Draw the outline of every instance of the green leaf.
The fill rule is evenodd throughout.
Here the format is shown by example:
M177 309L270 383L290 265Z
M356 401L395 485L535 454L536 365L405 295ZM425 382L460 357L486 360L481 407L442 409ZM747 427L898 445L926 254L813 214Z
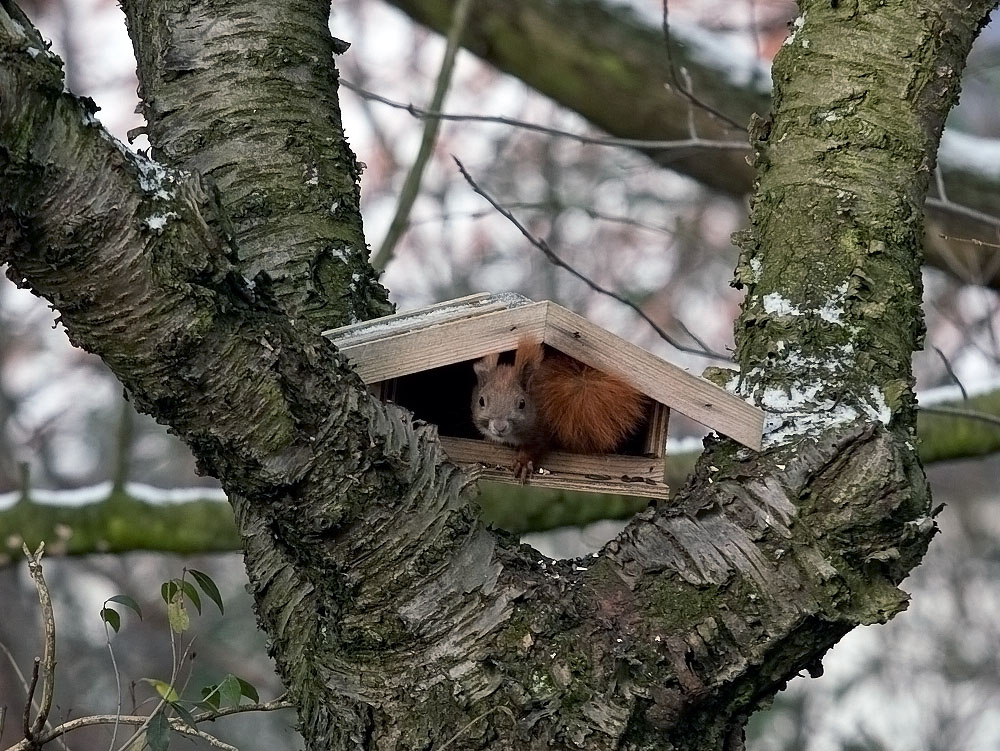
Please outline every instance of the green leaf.
M239 681L236 677L230 674L219 684L220 700L221 706L226 707L233 707L238 706L242 697L241 689Z
M161 586L161 597L165 603L169 604L173 600L175 599L180 589L178 579L172 579L164 582Z
M179 700L179 696L174 688L169 684L157 679L147 678L142 678L141 681L146 683L154 688L161 698L169 702L174 702Z
M200 615L201 611L201 600L197 590L192 584L181 579L174 578L165 582L161 586L161 597L168 605L179 600L182 594L189 599Z
M204 702L211 710L218 710L220 707L220 693L218 685L212 685L201 688L201 694Z
M170 724L164 712L160 711L153 716L148 724L146 734L150 751L167 751L169 743Z
M179 702L175 701L169 703L183 723L193 730L197 731L197 724L195 719L191 712Z
M120 626L120 616L118 612L112 609L106 608L102 608L100 613L102 620L106 623L117 633L118 633Z
M199 614L201 614L202 610L200 596L197 590L191 583L183 580L178 580L181 588L184 594L192 603Z
M135 612L141 620L143 616L139 604L131 597L127 595L116 595L109 598L105 601L105 605L108 603L117 603L129 608Z
M210 576L200 571L189 568L189 572L203 592L216 604L219 609L221 614L224 614L224 607L222 598L218 588Z
M176 596L167 603L167 609L168 621L172 630L176 633L184 633L190 626L190 617L185 607L181 597Z
M235 676L239 683L242 695L255 703L259 702L259 695L257 690L252 684L237 676Z

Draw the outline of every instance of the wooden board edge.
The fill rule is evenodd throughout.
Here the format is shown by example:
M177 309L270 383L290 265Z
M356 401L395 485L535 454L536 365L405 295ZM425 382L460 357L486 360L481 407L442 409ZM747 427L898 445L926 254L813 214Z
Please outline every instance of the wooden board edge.
M342 352L351 361L363 381L368 382L404 376L417 372L477 358L490 353L514 349L519 338L526 335L541 339L544 329L546 302L540 302L435 324L362 343L340 347ZM461 331L462 337L451 335Z
M611 482L627 477L661 484L666 476L663 457L640 457L625 455L585 455L554 451L546 455L541 463L541 469L545 472L557 475ZM492 443L482 440L442 436L438 439L451 460L459 464L477 464L502 469L510 476L516 452L513 448ZM629 484L630 480L622 480L623 484Z
M645 453L662 458L665 454L669 420L670 409L660 402L653 401L650 428L645 439L643 449Z
M553 472L546 474L533 474L527 483L523 484L513 478L509 471L503 471L480 465L457 463L476 474L478 479L525 487L550 488L581 492L623 495L662 500L669 500L670 490L666 484L649 481L624 482L618 481L592 480L578 476Z
M520 295L508 294L475 293L463 297L437 303L417 309L356 323L321 332L341 348L412 331L413 327L407 328L406 321L412 321L414 326L427 326L471 318L493 312L527 306L535 302ZM420 323L421 319L433 314L433 323Z
M763 411L713 384L689 373L638 346L626 341L567 309L549 301L546 313L545 343L591 366L624 378L652 398L716 431L728 436L753 449L760 450L764 419Z

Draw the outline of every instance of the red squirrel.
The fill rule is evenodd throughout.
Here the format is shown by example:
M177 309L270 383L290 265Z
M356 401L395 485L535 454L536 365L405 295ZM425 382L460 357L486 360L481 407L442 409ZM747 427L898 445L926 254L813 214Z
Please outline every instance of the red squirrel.
M613 452L637 428L644 415L646 397L621 379L585 365L561 353L553 351L547 354L541 343L520 339L513 364L500 364L498 354L488 355L472 364L478 381L472 393L472 418L477 429L489 440L518 447L513 469L514 477L525 482L540 459L551 449L558 448L572 452L596 454Z

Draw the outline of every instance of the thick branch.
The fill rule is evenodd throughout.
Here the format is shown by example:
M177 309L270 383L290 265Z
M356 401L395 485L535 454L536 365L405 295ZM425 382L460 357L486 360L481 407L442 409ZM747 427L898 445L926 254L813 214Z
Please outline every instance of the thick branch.
M598 558L554 563L484 527L472 506L468 479L445 461L431 427L414 426L403 411L374 402L331 345L268 304L275 292L263 276L248 283L234 266L223 211L197 177L163 171L115 149L62 89L58 75L0 9L0 178L12 188L0 203L3 257L16 277L57 304L72 340L103 357L142 409L169 423L232 496L258 613L310 748L430 749L459 738L463 748L556 749L717 749L736 734L749 711L853 626L887 618L905 602L895 585L918 559L932 531L923 481L908 439L907 371L889 372L914 346L916 289L912 214L892 217L885 250L841 241L836 255L814 243L812 222L835 235L843 218L828 201L804 212L789 193L786 211L805 225L801 244L759 230L751 249L764 263L742 320L740 347L750 388L772 383L749 368L768 363L779 330L805 356L822 350L823 338L810 339L822 316L792 316L780 327L754 322L762 291L778 293L774 269L784 262L792 304L813 307L830 275L818 275L816 288L794 273L795 262L829 261L835 273L855 257L865 278L887 283L882 314L867 287L855 291L844 317L858 328L858 355L874 362L854 368L883 389L902 379L892 432L860 410L858 420L783 449L780 463L724 443L715 445L676 504L646 511ZM902 118L905 166L921 146L932 147L936 124L924 129L908 109L914 102L890 86L876 124ZM872 10L873 46L916 40L897 6ZM891 206L919 211L920 190L891 172L885 180ZM775 148L772 181L799 167L821 185L816 164ZM946 17L929 8L924 15L966 45L978 20ZM892 49L892 63L918 56L933 72L941 69L943 51ZM942 114L934 77L914 89L921 104ZM860 407L869 396L846 369L845 402ZM792 141L814 132L795 112L786 114ZM775 249L802 245L802 257L783 258ZM835 25L852 30L862 22L849 18ZM779 383L789 364L776 361Z
M770 423L774 442L863 415L890 424L907 441L915 424L910 354L922 344L920 259L924 201L946 115L957 98L965 56L994 3L957 4L919 1L875 12L854 4L834 5L820 1L804 3L796 33L776 57L773 122L756 122L754 129L755 162L761 175L737 273L737 284L748 288L736 333L737 355L744 371L739 388L774 413Z
M359 211L359 166L344 137L338 101L333 39L324 31L331 6L327 0L308 0L213 3L210 10L199 3L131 0L123 3L138 62L141 103L154 156L165 165L210 176L221 190L221 200L240 250L234 264L248 279L265 270L272 280L274 293L283 308L323 329L392 312L386 294L370 266Z

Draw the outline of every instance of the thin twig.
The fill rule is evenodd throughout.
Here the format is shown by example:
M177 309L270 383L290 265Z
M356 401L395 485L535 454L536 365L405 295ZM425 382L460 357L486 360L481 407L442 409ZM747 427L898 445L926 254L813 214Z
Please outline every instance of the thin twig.
M932 197L927 197L925 200L926 205L940 210L969 218L988 224L993 227L1000 228L1000 217L995 216L951 201Z
M735 130L745 132L747 128L746 124L740 124L731 118L700 99L694 94L691 85L683 86L672 54L668 14L668 0L662 0L662 29L668 66L674 85L675 90L693 106L706 112Z
M440 119L428 118L424 120L424 126L418 152L404 180L395 212L381 246L370 262L377 272L383 270L391 258L397 244L407 228L409 215L419 192L421 180L437 139L440 123ZM447 44L435 85L430 107L434 111L440 111L451 82L456 57L472 0L459 0L455 8L447 39Z
M685 139L667 140L627 139L622 138L591 136L573 133L555 128L508 117L466 114L452 114L422 109L412 104L402 103L371 92L342 78L339 83L360 96L405 111L417 118L432 118L442 120L495 123L569 139L593 145L629 148L650 151L690 150L699 149L749 151L749 144L743 141L728 141L704 139L699 137Z
M105 715L93 715L72 720L57 726L38 740L38 744L44 744L75 730L80 728L112 724L116 722L126 725L136 725L140 727L136 737L144 730L152 716L107 714ZM176 731L187 735L202 738L215 747L232 751L236 751L235 747L225 743L205 732L190 727L178 718L168 718L171 728ZM11 747L8 751L28 751L32 744L28 741L22 741Z
M938 354L942 361L948 375L951 379L958 387L962 395L963 400L968 400L968 394L963 384L953 369L949 360L940 348L936 346L933 346L934 351Z
M974 420L986 423L996 427L1000 427L1000 416L994 415L979 411L941 406L936 406L932 407L920 407L919 410L921 412Z
M564 203L555 204L544 202L512 202L505 205L511 210L561 210L574 209L584 213L591 219L613 224L617 224L672 237L676 230L629 217L603 212L582 204ZM477 220L493 215L493 208L467 211L445 211L411 220L411 226L461 219Z
M36 739L39 745L47 743L82 727L113 724L138 725L139 729L134 737L138 737L159 708L149 715L94 715L75 719L54 727L42 737ZM239 713L254 711L275 711L283 709L294 708L294 703L284 698L284 694L268 702L240 705L202 713L194 717L197 723L212 721L221 717ZM225 744L220 746L209 738L213 737L192 728L178 718L168 718L173 729L189 735L198 735L219 748L233 748ZM9 751L24 751L31 746L23 741L9 749Z
M938 236L942 238L941 239L958 242L972 244L981 247L993 249L1000 249L1000 243L996 243L974 238L966 238L943 234Z
M275 711L285 709L296 708L295 703L286 698L286 694L282 694L268 702L249 704L244 704L222 708L198 715L195 718L197 722L210 721L226 716L234 714L252 711Z
M654 321L637 305L623 296L601 286L571 266L551 250L545 241L532 235L522 223L508 210L481 188L468 172L460 160L453 155L454 160L463 176L473 190L484 198L503 216L514 225L531 244L542 252L553 265L564 269L599 293L610 297L629 307L651 326L662 339L680 351L725 361L732 360L728 356L712 351L698 337L692 337L701 348L692 347L681 344Z
M29 740L33 740L33 735L31 727L31 712L35 690L39 676L40 659L36 657L33 662L32 673L27 692L27 697L23 713L23 719L22 728L24 737Z
M10 650L4 642L0 641L0 648L5 654L20 682L23 689L28 693L28 682L24 675L17 664Z
M193 637L178 658L174 631L170 627L170 638L172 658L172 670L168 686L168 696L171 691L176 692L176 682L180 670L180 666L189 654L194 642ZM146 717L146 721L119 747L119 751L129 748L136 739L145 732L148 724L154 716L164 708L168 701L165 696L160 696L159 700L152 712Z
M55 619L49 590L45 582L41 564L41 559L44 549L44 543L40 543L34 554L22 542L22 549L27 559L29 573L35 585L42 611L44 634L42 692L38 712L31 727L31 736L37 736L44 727L51 709L54 690L56 655ZM32 687L37 677L33 676Z
M117 699L116 712L116 716L121 714L123 694L122 693L121 676L111 641L110 632L110 625L105 621L106 642L113 668L116 684L116 693ZM108 747L109 751L113 751L117 736L119 723L115 722L112 729L112 736Z

